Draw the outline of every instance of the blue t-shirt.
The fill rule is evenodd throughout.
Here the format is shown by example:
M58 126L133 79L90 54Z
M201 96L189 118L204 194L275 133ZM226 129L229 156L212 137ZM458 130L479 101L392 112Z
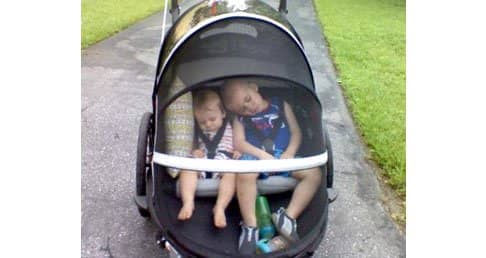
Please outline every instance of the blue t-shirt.
M252 116L239 117L239 121L243 124L245 132L245 139L254 146L261 148L262 146L262 138L268 138L271 136L275 122L279 117L284 122L280 123L280 127L272 140L273 140L275 146L275 150L281 152L285 151L289 144L290 138L290 133L285 116L283 100L277 97L273 97L269 100L269 105L267 109ZM254 126L247 124L251 122ZM255 129L259 131L255 133ZM261 134L259 136L255 134Z

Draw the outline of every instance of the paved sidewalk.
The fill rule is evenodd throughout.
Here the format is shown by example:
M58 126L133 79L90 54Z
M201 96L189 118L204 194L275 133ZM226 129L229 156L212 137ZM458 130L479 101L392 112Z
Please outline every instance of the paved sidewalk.
M153 223L140 217L132 200L135 185L134 181L135 155L139 121L143 113L151 109L151 96L160 41L162 18L161 14L157 14L87 49L82 51L82 218L81 257L164 257L163 253L156 247L154 239L157 228ZM405 257L405 238L398 230L384 210L380 201L381 193L375 175L365 158L365 152L347 109L340 89L336 82L336 75L328 54L328 50L311 1L296 0L288 1L289 11L288 17L304 42L304 46L312 67L319 97L324 107L323 118L328 127L334 152L335 172L335 186L341 195L330 207L327 234L313 257ZM278 0L267 0L273 6L278 6ZM182 3L183 9L195 1Z

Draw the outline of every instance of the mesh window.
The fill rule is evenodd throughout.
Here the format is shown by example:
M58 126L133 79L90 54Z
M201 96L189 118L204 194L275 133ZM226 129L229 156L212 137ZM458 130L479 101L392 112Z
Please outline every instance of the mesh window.
M302 135L302 140L297 155L299 157L307 157L317 155L324 152L324 142L322 132L321 106L313 93L306 88L287 81L278 80L270 78L255 77L247 78L243 80L257 84L259 88L259 92L266 100L273 101L275 105L284 105L283 102L277 104L278 100L282 100L289 104L295 116ZM156 149L157 152L180 156L187 156L183 153L190 153L191 146L193 145L194 128L195 124L193 116L192 103L192 92L187 92L172 102L167 109L158 109ZM222 79L208 83L200 84L195 89L209 88L220 94L220 89L224 82ZM182 154L173 153L174 141L178 141L177 149L182 149ZM226 110L230 120L237 118L237 115Z

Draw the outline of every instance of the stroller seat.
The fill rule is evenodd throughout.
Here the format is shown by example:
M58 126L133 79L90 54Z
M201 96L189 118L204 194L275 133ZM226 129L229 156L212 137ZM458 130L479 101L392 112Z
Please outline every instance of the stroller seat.
M270 176L265 179L257 179L257 189L260 194L272 194L286 192L294 189L297 183L297 180L291 177L275 176ZM198 180L196 191L196 196L201 197L212 197L217 196L219 183L220 179L212 179L204 179ZM176 189L176 193L179 198L180 196L180 185L178 180L177 182Z

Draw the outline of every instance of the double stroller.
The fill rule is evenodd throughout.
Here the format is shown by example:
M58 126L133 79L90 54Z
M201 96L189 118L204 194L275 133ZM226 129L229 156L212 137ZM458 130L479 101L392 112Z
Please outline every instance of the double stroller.
M218 179L199 180L196 192L196 210L191 219L183 222L176 219L181 206L179 184L176 175L181 169L235 173L289 171L318 167L322 170L321 185L310 203L297 220L300 240L283 250L264 254L254 254L258 257L305 257L312 256L325 234L328 216L328 188L332 187L333 166L331 145L323 123L322 108L316 95L312 71L304 52L303 45L295 30L286 18L286 0L281 0L278 10L258 0L238 0L202 1L189 8L180 17L177 0L172 0L171 10L173 25L163 38L158 60L152 99L153 110L143 115L139 129L136 170L136 189L135 202L141 216L152 219L160 230L156 240L158 244L167 249L172 257L241 257L238 251L238 240L241 217L237 201L233 200L226 209L227 226L223 229L216 229L212 222L212 210L217 192ZM192 92L205 88L219 90L225 81L232 78L241 78L257 83L263 95L280 97L292 106L302 132L302 142L298 151L298 158L282 160L224 160L196 159L187 157L192 147L195 127L192 108ZM258 193L266 195L272 211L287 205L296 182L294 178L272 176L258 181Z

